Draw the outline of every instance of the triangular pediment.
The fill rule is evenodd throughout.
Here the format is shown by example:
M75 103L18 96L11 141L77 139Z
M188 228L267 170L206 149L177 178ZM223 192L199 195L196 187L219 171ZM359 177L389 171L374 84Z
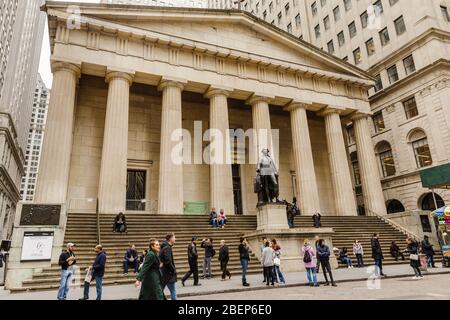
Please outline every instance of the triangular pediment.
M89 20L89 24L98 23L108 29L116 29L122 32L130 32L137 31L141 34L148 33L149 38L157 36L169 38L172 44L181 46L192 45L210 51L216 49L223 54L227 52L240 58L272 64L277 65L289 64L298 66L309 71L314 74L316 70L336 78L343 76L353 78L356 82L360 81L367 84L372 80L370 76L360 69L330 55L308 43L302 41L254 16L242 11L219 10L213 9L173 8L79 3L81 10L81 16ZM60 2L47 2L46 7L57 10L74 4Z

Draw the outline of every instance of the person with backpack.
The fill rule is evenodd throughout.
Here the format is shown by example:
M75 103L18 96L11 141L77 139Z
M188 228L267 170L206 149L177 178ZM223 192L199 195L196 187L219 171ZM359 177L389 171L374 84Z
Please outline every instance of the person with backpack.
M283 275L280 269L281 263L281 248L279 244L278 245L276 239L272 239L272 248L274 251L274 278L275 282L285 284L285 280Z
M329 260L330 256L330 250L328 246L325 243L324 239L320 239L318 243L317 253L317 257L320 262L326 283L327 284L324 285L329 286L330 284L327 277L327 273L328 271L331 281L331 283L333 287L337 287L333 279L333 277Z
M309 286L319 287L318 286L320 285L317 283L317 279L316 264L314 261L315 254L313 249L311 246L309 239L305 239L304 242L302 249L303 260L307 274L307 277Z
M203 266L203 274L201 278L204 279L205 277L210 280L211 276L211 262L216 253L213 247L212 240L211 238L205 238L207 239L203 239L201 244L201 248L204 248L205 254L204 253Z

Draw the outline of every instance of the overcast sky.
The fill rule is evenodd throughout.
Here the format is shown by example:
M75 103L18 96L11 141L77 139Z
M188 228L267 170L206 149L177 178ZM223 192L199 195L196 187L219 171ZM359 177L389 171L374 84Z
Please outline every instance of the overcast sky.
M52 81L52 74L50 68L50 50L48 30L47 21L45 27L43 43L41 53L39 71L47 87L51 89ZM63 0L69 2L90 2L99 3L99 0ZM63 1L59 0L57 1Z

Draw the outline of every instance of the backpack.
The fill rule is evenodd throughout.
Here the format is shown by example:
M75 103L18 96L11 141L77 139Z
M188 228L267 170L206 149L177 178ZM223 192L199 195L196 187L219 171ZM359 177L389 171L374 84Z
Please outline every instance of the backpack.
M303 261L303 262L308 263L310 263L312 261L311 256L308 250L306 250L304 254Z

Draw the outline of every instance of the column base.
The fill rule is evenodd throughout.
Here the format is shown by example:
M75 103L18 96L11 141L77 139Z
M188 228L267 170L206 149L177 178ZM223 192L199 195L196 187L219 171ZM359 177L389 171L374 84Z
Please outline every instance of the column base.
M280 230L289 229L289 226L287 222L286 206L278 204L265 204L257 207L257 230Z

